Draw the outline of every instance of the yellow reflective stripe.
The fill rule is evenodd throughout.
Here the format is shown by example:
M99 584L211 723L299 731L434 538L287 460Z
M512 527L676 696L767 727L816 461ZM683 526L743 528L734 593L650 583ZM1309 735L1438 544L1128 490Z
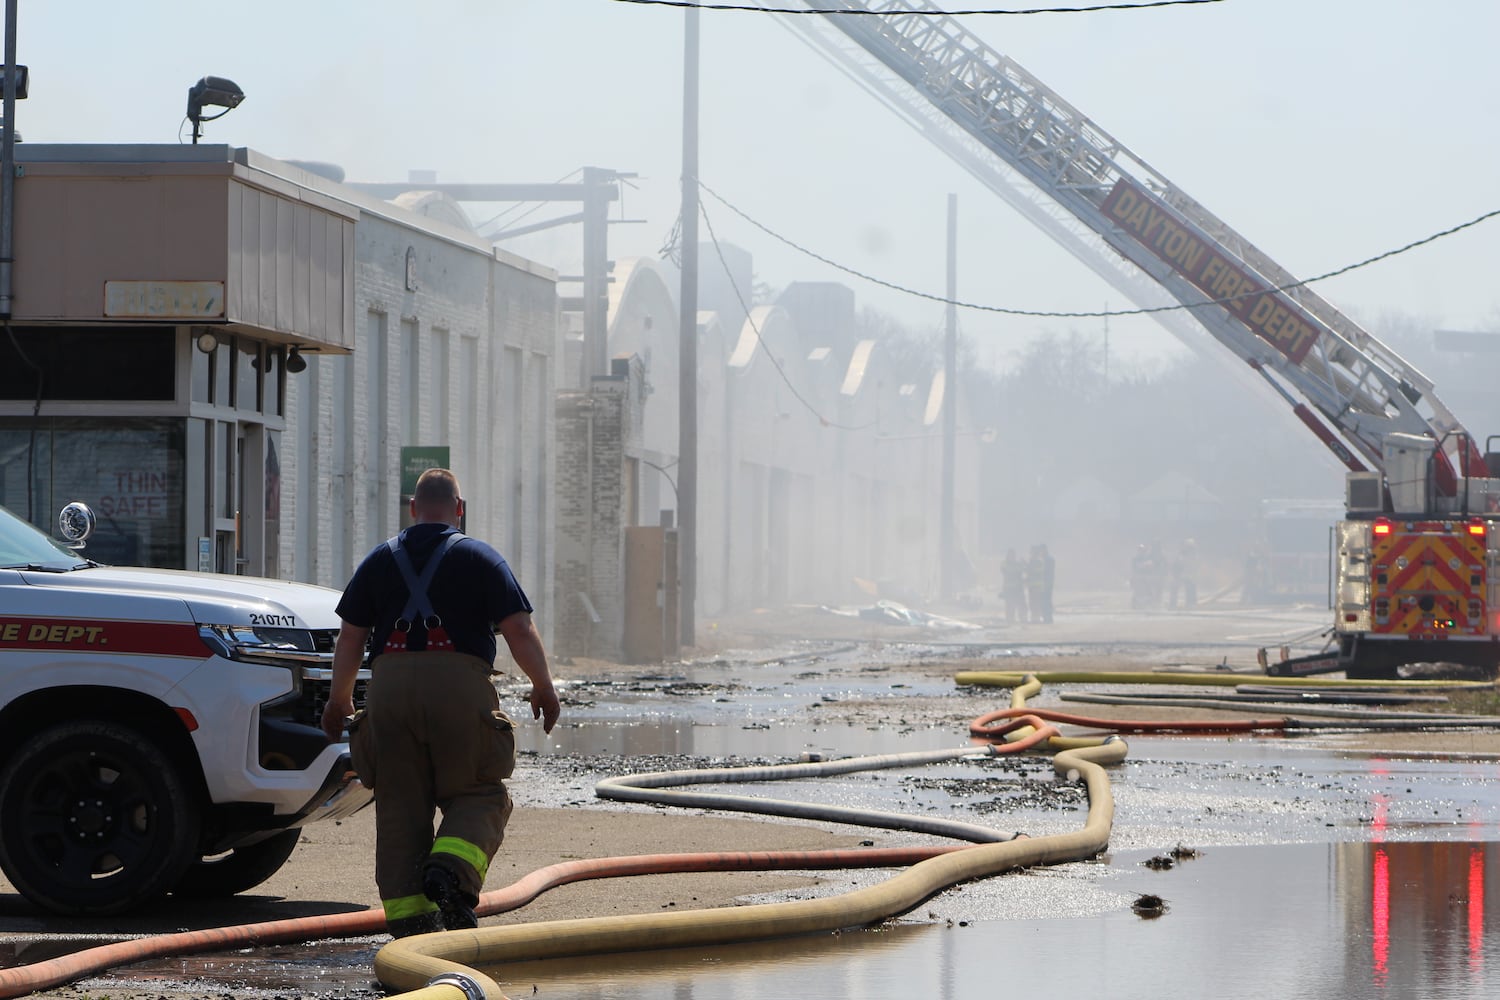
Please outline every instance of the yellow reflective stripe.
M481 882L486 878L489 860L482 848L467 840L450 836L436 838L430 853L431 855L444 854L455 856L470 865L478 874Z
M387 900L383 900L382 904L387 921L399 920L437 911L438 906L424 895L416 895Z

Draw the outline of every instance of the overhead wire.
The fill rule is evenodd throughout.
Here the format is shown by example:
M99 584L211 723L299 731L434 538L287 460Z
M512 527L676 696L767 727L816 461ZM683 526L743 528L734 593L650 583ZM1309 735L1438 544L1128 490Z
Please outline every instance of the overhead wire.
M794 385L784 367L766 342L759 327L752 314L750 305L743 294L729 266L706 210L700 200L699 211L704 221L708 235L731 287L751 329L756 337L758 346L762 349L794 398L816 418L822 426L849 431L862 430L874 426L874 421L857 425L843 424L826 416Z
M523 208L528 203L519 202L503 210L489 219L474 226L476 232L481 231ZM518 223L533 214L545 205L551 203L547 201L542 200L532 203L530 208L513 221ZM579 167L563 175L553 182L554 185L563 183L581 172L583 168Z
M852 276L888 289L930 301L983 312L1041 318L1102 318L1147 315L1225 305L1270 292L1288 291L1343 275L1412 250L1478 225L1500 215L1500 209L1487 211L1469 220L1367 258L1309 278L1220 298L1206 298L1201 301L1127 310L1065 311L1023 309L970 302L912 288L861 271L819 253L778 232L751 216L700 180L699 187L742 220L779 242L815 260Z

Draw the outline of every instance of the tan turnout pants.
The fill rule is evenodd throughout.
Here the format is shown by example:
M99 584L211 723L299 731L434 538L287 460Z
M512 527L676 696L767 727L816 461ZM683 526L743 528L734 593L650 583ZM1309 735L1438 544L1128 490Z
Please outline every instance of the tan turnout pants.
M373 789L376 812L376 881L389 922L433 913L435 906L423 895L422 872L430 860L454 872L464 893L477 898L500 842L513 807L503 782L514 769L515 745L512 722L500 709L490 667L477 657L454 652L384 653L375 659L364 708L351 723L351 757L362 782ZM434 833L434 810L441 810L441 821Z

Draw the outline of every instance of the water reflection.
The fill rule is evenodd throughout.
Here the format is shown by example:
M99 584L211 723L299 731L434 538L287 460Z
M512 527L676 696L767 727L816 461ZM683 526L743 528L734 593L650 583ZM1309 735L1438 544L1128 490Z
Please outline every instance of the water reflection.
M1486 961L1494 969L1494 944L1487 957L1484 931L1488 909L1496 909L1495 898L1500 892L1489 885L1497 862L1497 844L1454 844L1435 851L1432 844L1378 843L1338 846L1348 923L1362 932L1351 937L1346 964L1352 975L1365 975L1376 988L1417 988L1426 983L1464 984L1473 992L1450 992L1452 996L1484 996Z
M1006 994L1043 990L1049 995L1093 995L1121 998L1307 998L1353 1000L1375 996L1445 1000L1477 1000L1495 995L1500 966L1500 935L1484 933L1500 916L1500 843L1375 843L1216 848L1166 871L1149 870L1144 852L1115 855L1099 877L1121 896L1119 909L1087 919L1045 919L921 925L716 949L695 949L562 962L517 964L489 971L520 995L536 983L544 993L601 999L718 1000L746 996L783 996L827 1000L894 994L954 998L986 995L1003 983ZM1143 892L1161 894L1170 904L1166 916L1144 921L1131 912L1130 901Z

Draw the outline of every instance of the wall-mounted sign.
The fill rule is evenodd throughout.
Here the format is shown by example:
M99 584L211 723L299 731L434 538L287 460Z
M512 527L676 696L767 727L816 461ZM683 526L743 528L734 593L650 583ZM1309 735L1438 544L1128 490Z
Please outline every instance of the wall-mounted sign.
M401 498L398 513L399 526L403 529L412 525L410 503L416 489L417 482L423 472L432 468L450 468L450 446L401 446L400 451ZM461 520L460 531L466 523L466 513Z
M222 281L126 281L105 281L103 316L115 318L210 319L223 317L225 312L225 287Z
M404 500L415 493L417 481L423 472L431 468L450 468L450 446L442 446L401 446L400 451L401 473L401 492Z

